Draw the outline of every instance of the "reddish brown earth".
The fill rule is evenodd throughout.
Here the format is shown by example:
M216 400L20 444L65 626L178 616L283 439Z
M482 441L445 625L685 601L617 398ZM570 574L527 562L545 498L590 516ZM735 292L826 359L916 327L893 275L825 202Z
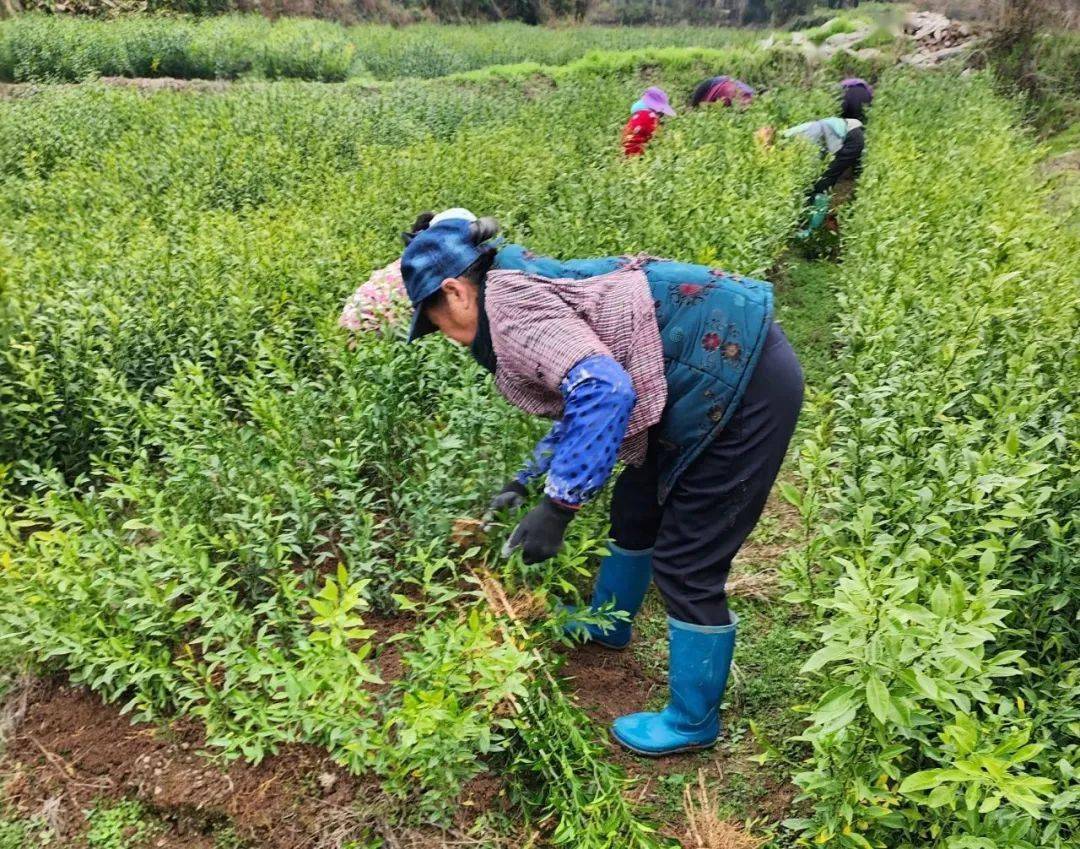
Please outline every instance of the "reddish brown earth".
M27 695L25 714L8 737L3 763L5 798L24 814L35 815L50 800L59 799L61 838L76 846L83 823L82 813L100 799L138 798L174 825L167 842L153 844L178 848L212 846L207 835L215 825L230 820L238 835L268 849L304 849L318 845L317 837L349 807L357 792L358 782L313 746L290 746L256 766L237 762L224 769L203 753L205 741L196 723L183 719L163 728L134 723L88 691L54 682L37 682Z
M401 655L402 643L397 640L390 641L393 636L410 631L416 624L411 617L393 616L384 616L368 612L364 616L365 626L374 629L376 633L371 638L374 649L372 661L383 683L373 687L376 691L385 692L393 682L400 680L404 675L403 659Z
M351 839L380 834L397 849L437 849L460 839L473 844L464 834L478 813L502 804L502 785L497 776L483 773L466 786L458 826L447 831L398 827L394 803L381 796L372 782L360 780L334 764L321 748L291 744L258 765L236 762L226 765L204 749L205 739L196 722L182 719L165 726L137 724L84 688L68 686L58 681L34 681L23 694L25 706L7 735L5 752L0 761L0 796L22 817L36 817L49 810L48 819L65 849L84 848L85 812L101 801L140 800L166 827L137 849L214 849L214 833L227 824L246 845L260 849L336 849Z
M590 643L570 650L560 674L567 680L576 703L601 725L610 724L616 717L642 709L657 691L663 692L666 687L666 679L649 675L630 649L616 652Z
M336 846L346 833L358 832L366 825L355 811L358 797L373 795L373 789L333 763L325 752L313 746L290 745L256 766L239 761L226 766L205 748L205 739L197 721L183 718L163 727L134 723L84 688L67 686L59 681L33 681L14 700L0 770L0 795L23 815L34 816L47 809L66 846L79 847L87 811L99 800L138 799L163 818L169 833L155 836L149 846L177 849L212 849L212 830L228 822L240 837L263 849L313 849ZM402 675L401 643L387 640L412 626L411 620L369 614L366 623L375 629L373 664L385 682L397 681ZM478 785L476 795L482 799L498 794ZM389 683L375 686L385 692Z

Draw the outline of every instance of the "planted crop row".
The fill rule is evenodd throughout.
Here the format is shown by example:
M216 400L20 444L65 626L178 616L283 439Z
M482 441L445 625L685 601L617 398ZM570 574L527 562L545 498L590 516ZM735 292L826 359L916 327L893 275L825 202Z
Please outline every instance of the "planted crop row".
M535 680L530 641L504 638L500 623L471 592L446 539L453 518L476 513L493 487L527 453L537 428L502 404L465 353L435 339L407 347L396 337L363 336L350 347L334 320L347 293L399 250L398 232L416 210L461 204L504 219L510 236L561 255L647 252L715 262L745 273L770 267L797 223L803 192L821 164L804 145L758 148L752 129L809 118L832 99L825 91L776 90L745 112L707 109L666 126L647 157L627 163L619 154L618 132L640 84L636 64L660 62L663 82L678 91L706 71L694 54L679 52L590 62L557 78L508 75L433 87L409 82L395 112L395 91L366 92L300 84L238 88L222 94L140 93L96 87L48 91L0 104L0 347L0 660L61 671L147 718L181 711L201 718L214 744L255 759L292 740L320 743L354 770L374 770L417 816L443 816L486 758L509 758L514 771L539 774L544 790L525 799L555 819L557 841L571 846L650 845L652 838L629 813L616 768L604 764L561 695ZM596 507L576 525L566 556L542 568L498 567L511 592L526 585L565 592L606 528ZM388 637L371 608L409 617L401 680L377 687L372 646ZM722 55L728 68L752 70L769 59L736 52ZM523 725L506 708L516 702L531 712Z
M357 44L340 25L308 19L288 18L273 22L260 16L226 16L195 19L164 17L133 17L110 21L61 16L28 15L0 21L0 80L16 82L34 81L75 82L97 76L205 78L230 79L245 76L333 81L345 80L357 67Z
M95 76L164 77L223 79L250 77L338 81L355 76L388 79L407 77L428 78L495 65L531 62L547 65L564 65L594 50L638 50L651 47L720 47L749 43L756 37L754 31L682 27L549 29L509 23L468 26L419 25L405 28L371 25L348 27L311 19L285 18L272 22L259 15L227 15L200 19L177 17L133 17L108 21L62 16L27 15L0 22L0 81L79 81Z
M723 48L733 46L749 46L761 36L756 30L709 27L609 27L555 28L533 27L517 23L499 23L477 26L418 25L402 28L379 26L351 27L348 32L358 45L358 53L366 73L379 79L410 77L428 78L493 66L528 62L546 65L565 65L594 51L633 51L651 48L676 47Z
M868 158L856 202L845 217L845 253L833 380L820 404L816 434L802 447L803 513L821 529L803 559L792 564L793 597L817 605L816 649L805 670L822 676L825 690L801 739L812 745L812 759L797 781L814 804L813 816L797 823L809 840L828 846L969 849L1075 846L1080 834L1080 639L1076 587L1080 584L1078 436L1080 248L1057 232L1033 177L1035 147L1019 129L1014 107L997 97L985 75L920 77L899 74L882 86L867 144Z

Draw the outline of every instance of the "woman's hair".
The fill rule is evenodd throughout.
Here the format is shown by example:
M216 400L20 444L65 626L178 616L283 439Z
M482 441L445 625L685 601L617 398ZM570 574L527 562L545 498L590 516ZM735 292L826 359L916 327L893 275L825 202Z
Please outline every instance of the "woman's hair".
M864 86L849 86L844 89L841 102L841 117L845 119L855 119L865 123L867 119L865 108L872 102L872 94Z
M692 93L689 102L689 107L694 108L700 105L712 88L714 83L715 77L711 77L700 82Z
M494 261L496 249L490 246L481 247L480 255L460 276L478 287L482 286ZM478 248L498 234L500 227L498 220L491 217L484 217L470 223L470 238ZM434 212L424 211L417 216L408 232L401 233L406 246L421 232L428 228L435 216ZM446 295L440 290L429 297L428 302L434 305L441 301Z
M498 220L491 217L482 217L470 223L470 237L475 246L480 246L498 234L500 227ZM419 214L408 231L402 233L402 237L406 246L421 232L427 229L435 217L435 213L426 211ZM484 249L482 253L489 253L493 256L495 252L494 248L489 247Z
M407 246L416 235L429 227L430 223L435 216L435 212L426 211L419 214L409 229L401 234L404 241Z

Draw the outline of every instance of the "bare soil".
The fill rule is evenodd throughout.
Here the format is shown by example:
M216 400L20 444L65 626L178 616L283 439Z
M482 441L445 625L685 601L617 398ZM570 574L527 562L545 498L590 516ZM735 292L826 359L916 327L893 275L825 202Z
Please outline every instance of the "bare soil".
M415 624L411 617L377 615L369 612L363 615L366 626L377 631L371 639L374 647L372 661L383 683L378 685L372 685L377 692L386 692L393 683L402 679L404 675L403 659L401 655L402 645L401 641L390 641L391 637L407 632L413 628Z
M205 752L205 739L196 722L181 719L165 727L130 723L127 717L84 689L49 681L32 685L21 722L10 732L2 762L5 798L23 814L34 815L58 798L60 814L54 819L67 846L80 847L84 812L98 800L139 799L173 825L172 833L152 845L174 847L207 847L210 833L223 822L231 822L239 836L267 849L308 849L317 845L327 823L349 807L357 792L358 781L332 762L325 753L311 746L291 746L255 765L237 762L226 767Z
M575 702L591 716L602 727L611 723L616 717L642 709L653 695L666 689L666 680L646 671L631 649L615 651L591 643L570 650L561 672L567 682Z

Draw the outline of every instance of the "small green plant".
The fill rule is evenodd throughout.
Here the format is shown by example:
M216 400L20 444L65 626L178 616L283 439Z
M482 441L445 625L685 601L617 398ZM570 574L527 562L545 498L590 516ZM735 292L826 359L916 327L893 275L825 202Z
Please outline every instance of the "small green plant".
M35 821L0 814L0 849L26 849L31 846L47 846L52 845L52 834L39 823Z
M413 644L403 653L407 672L398 685L401 700L388 710L385 721L389 739L375 763L389 793L412 800L412 817L447 816L453 811L464 783L485 769L482 759L505 750L508 734L514 727L513 715L527 694L526 685L536 658L504 637L494 617L480 604L459 612L461 602L477 598L471 594L461 596L431 580L435 571L429 571L426 585L433 601L426 606L427 623L417 631ZM431 568L438 571L440 565L436 560Z
M864 49L868 48L881 49L892 46L898 41L898 37L892 33L889 29L882 27L878 27L852 47L855 49Z
M89 849L130 849L146 839L158 829L158 825L148 818L145 808L138 801L121 801L116 803L99 803L87 813L88 828L85 839Z
M214 849L247 849L248 845L236 832L232 827L224 826L215 830L214 837Z

